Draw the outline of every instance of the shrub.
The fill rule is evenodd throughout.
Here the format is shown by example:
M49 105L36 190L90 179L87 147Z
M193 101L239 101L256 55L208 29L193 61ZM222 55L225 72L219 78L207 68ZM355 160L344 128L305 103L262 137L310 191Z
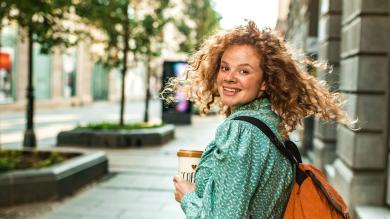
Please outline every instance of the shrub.
M156 124L148 123L139 123L125 124L122 128L119 124L110 122L101 122L99 123L91 123L84 126L77 126L76 129L84 129L103 130L120 130L122 129L127 130L140 129L151 128L155 128L160 127L164 125L163 123Z
M0 173L12 170L20 169L33 168L39 168L53 165L63 161L67 158L58 152L47 152L43 153L38 151L26 152L15 150L8 150L0 149Z

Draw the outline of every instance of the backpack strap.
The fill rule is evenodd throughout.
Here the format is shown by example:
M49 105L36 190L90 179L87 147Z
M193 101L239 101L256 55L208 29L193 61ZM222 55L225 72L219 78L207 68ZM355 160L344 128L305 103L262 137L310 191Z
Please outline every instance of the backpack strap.
M270 140L283 155L295 166L296 172L296 176L295 180L300 186L306 178L307 174L299 168L299 163L302 163L302 159L299 151L297 147L293 142L289 140L285 141L285 144L281 143L273 132L265 123L258 119L250 116L239 116L232 119L233 120L239 120L247 122L255 126L261 130Z
M281 143L273 132L265 123L260 120L250 116L239 116L232 119L235 120L239 120L247 122L255 126L261 130L270 140L277 148L290 162L294 164L298 163L298 162L290 151Z
M302 163L302 160L301 155L298 148L295 143L290 140L286 140L284 143L285 149L286 147L291 154L292 154L295 159L296 159L297 163Z

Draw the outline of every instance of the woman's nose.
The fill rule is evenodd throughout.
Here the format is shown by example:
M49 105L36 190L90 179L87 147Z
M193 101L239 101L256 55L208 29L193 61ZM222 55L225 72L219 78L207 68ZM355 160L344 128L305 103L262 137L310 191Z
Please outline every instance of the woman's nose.
M224 82L232 83L236 81L236 75L234 71L229 71L231 72L226 72L224 76Z

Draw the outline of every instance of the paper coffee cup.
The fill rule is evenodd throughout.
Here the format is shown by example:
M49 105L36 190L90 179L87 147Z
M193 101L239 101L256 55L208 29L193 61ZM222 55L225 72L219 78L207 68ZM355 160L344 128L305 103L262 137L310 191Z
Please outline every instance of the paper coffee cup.
M200 158L203 152L202 151L192 150L184 150L180 149L177 153L178 158L179 162L179 174L186 180L193 183L195 182L195 172L200 160Z

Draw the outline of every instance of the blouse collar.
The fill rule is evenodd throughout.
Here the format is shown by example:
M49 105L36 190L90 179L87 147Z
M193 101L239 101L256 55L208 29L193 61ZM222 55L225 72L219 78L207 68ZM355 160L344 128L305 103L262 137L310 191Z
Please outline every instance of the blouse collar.
M246 104L236 107L235 106L232 110L233 113L238 111L247 110L262 111L260 110L268 109L268 111L271 107L270 106L270 102L268 98L262 98L260 99L256 99Z

